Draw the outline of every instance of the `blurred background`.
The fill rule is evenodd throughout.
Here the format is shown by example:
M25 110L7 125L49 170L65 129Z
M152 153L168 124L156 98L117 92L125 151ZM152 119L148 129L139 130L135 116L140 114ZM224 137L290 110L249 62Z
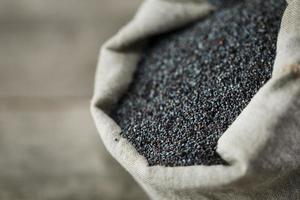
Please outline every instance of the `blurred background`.
M0 200L89 200L146 199L143 192L132 179L106 152L96 130L89 112L89 102L92 96L94 75L100 46L133 16L141 0L119 1L121 0L0 0Z

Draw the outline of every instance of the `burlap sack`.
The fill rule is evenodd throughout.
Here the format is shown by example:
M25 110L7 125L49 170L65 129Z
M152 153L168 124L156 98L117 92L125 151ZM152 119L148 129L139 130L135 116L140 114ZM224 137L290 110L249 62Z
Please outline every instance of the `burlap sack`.
M235 121L222 136L218 142L217 152L228 162L230 166L199 166L177 167L148 166L145 158L138 153L128 141L120 136L121 129L108 115L110 108L115 105L119 98L127 89L142 51L143 45L149 36L173 29L199 18L204 17L213 11L213 7L205 1L185 1L149 0L144 2L134 19L102 47L97 71L94 95L91 106L92 114L101 137L107 149L122 166L131 173L152 199L178 199L182 200L197 199L226 199L230 200L259 199L300 199L300 145L297 144L300 140L300 0L290 0L283 17L281 29L279 34L277 55L272 78L263 86Z

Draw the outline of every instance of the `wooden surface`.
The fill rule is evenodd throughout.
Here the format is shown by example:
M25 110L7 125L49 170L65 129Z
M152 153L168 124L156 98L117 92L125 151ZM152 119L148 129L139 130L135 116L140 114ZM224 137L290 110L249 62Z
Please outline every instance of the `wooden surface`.
M96 64L100 45L130 19L140 3L140 0L121 1L117 0L53 0L49 1L31 0L0 0L0 145L0 199L15 200L67 200L90 200L103 199L107 200L128 199L146 199L145 195L132 179L110 156L104 149L89 113L89 102L91 98Z

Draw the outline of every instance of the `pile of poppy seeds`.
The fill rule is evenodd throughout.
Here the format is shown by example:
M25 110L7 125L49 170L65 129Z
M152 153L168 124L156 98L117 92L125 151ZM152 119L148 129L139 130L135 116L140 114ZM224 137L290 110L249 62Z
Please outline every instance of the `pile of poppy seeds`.
M207 18L178 31L158 36L152 39L149 46L145 50L131 85L126 93L112 112L112 116L122 129L121 135L129 141L136 149L142 155L146 158L150 166L156 165L169 166L210 165L226 164L216 152L218 139L234 121L261 87L270 79L276 52L276 45L277 37L283 12L286 6L285 0L253 0L241 2L217 11Z

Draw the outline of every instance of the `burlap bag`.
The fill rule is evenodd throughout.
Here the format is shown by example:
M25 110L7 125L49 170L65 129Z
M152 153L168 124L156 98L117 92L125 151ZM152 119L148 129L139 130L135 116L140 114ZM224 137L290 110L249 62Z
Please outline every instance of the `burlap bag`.
M300 0L288 0L288 6L283 17L277 45L278 49L272 78L263 86L239 116L218 141L217 151L230 166L198 166L176 167L148 166L145 158L138 153L128 141L120 136L121 129L109 116L109 110L115 105L130 83L145 42L150 36L174 29L194 20L207 16L214 8L205 1L193 1L147 0L141 7L132 21L102 47L97 71L94 95L91 106L92 114L101 137L107 149L114 157L139 183L152 199L178 199L182 200L197 199L218 199L227 200L261 199L265 200L272 199L300 199L300 145L297 144L300 140Z

